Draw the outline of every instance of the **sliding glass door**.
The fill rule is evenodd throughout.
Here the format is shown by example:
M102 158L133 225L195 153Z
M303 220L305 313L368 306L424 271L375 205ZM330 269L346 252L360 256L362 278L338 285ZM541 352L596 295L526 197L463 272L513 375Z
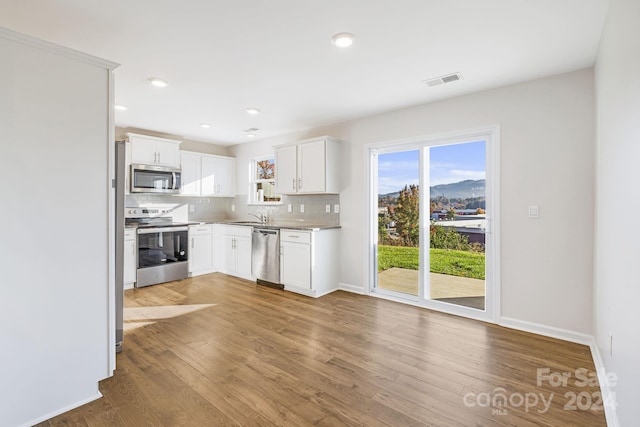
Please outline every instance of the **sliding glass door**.
M488 232L495 213L493 159L493 134L488 132L478 135L421 141L400 145L381 145L370 149L372 214L372 292L382 296L402 300L436 309L479 318L491 318L494 305L492 296L493 262L495 249L494 234Z
M420 254L419 247L421 230L420 223L420 163L421 153L419 149L403 151L379 152L377 160L377 235L378 239L377 252L377 287L383 290L404 295L418 297L421 289L419 272L420 262Z

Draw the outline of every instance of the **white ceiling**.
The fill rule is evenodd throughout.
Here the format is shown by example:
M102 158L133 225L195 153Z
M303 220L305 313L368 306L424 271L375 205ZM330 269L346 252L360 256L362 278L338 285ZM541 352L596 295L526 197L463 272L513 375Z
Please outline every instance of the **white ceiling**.
M127 112L116 111L116 125L152 130L207 142L234 144L249 141L243 129L258 127L256 139L329 124L468 93L593 66L609 0L201 0L0 0L0 26L120 63L116 71L116 103L128 106ZM358 39L350 49L340 49L330 44L331 35L345 31L354 33ZM429 88L422 80L460 71L464 80ZM146 79L158 76L171 84L163 89L152 87ZM253 117L245 112L246 107L257 107L263 112ZM209 130L198 127L201 122L211 123Z

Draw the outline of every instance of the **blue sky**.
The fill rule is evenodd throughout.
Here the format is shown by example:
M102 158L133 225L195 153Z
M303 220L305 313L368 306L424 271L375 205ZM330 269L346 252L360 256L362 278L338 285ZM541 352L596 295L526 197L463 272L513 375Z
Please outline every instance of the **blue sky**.
M484 179L486 167L485 141L430 147L430 186L462 181L466 179ZM403 188L405 184L418 184L419 178L419 150L380 154L378 158L378 180L379 194L385 194L398 191Z

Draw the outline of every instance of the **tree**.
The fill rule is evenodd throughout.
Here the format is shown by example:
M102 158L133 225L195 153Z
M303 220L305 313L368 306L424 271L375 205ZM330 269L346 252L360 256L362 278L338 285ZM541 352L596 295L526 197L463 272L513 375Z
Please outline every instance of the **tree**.
M257 168L257 179L274 179L275 175L275 165L272 159L270 160L265 160L256 162Z
M452 227L439 226L432 223L430 230L430 248L445 249L462 250L466 251L470 250L470 245L467 237L459 233Z
M418 246L420 233L419 224L419 187L416 185L405 186L400 192L398 198L398 203L395 209L393 217L396 224L396 230L407 246Z
M379 215L378 218L378 242L381 244L387 243L386 242L389 236L388 230L387 226L391 220L390 219L387 215Z
M455 210L452 208L451 208L447 211L446 215L446 219L449 220L453 220L455 217Z

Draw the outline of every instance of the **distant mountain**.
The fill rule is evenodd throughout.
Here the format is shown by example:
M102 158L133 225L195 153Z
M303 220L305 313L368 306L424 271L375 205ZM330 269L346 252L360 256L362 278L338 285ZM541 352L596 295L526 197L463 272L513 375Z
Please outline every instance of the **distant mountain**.
M447 184L443 184L430 187L430 198L434 198L443 195L449 199L456 198L464 199L478 197L485 197L485 179L480 180L466 180L459 182Z
M434 198L443 195L449 199L454 198L467 199L477 197L485 198L485 179L480 180L466 180L454 183L437 185L430 187L430 198ZM399 195L399 191L396 192L379 195L379 199L396 199Z

